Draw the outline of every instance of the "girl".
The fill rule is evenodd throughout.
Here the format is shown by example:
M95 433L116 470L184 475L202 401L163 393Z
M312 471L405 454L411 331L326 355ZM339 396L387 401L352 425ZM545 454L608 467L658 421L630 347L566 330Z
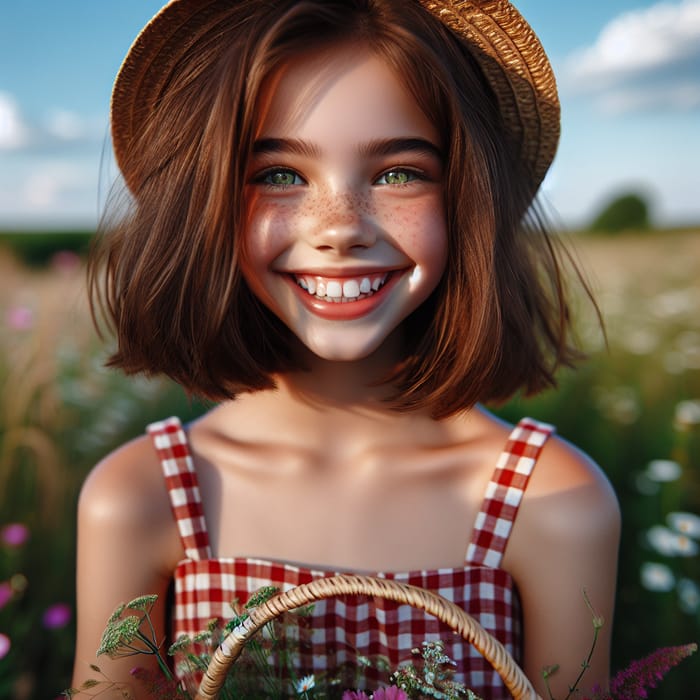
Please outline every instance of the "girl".
M454 0L172 0L136 40L117 78L111 103L114 150L132 199L116 219L91 270L93 297L116 332L118 347L109 364L129 372L165 373L191 392L218 402L210 412L186 427L168 418L100 462L84 485L79 506L78 631L74 685L87 678L105 621L118 602L149 592L160 594L155 616L158 635L194 633L265 583L286 587L335 572L369 572L432 588L463 606L510 649L543 696L542 667L560 664L551 686L560 697L577 675L591 643L592 627L582 588L606 621L586 681L606 682L619 531L619 510L607 481L589 459L533 420L509 427L485 410L480 402L505 400L520 388L533 393L554 384L554 370L576 359L558 258L531 205L556 149L559 116L554 77L538 40L510 3ZM402 660L423 640L439 632L421 617L371 599L355 606L330 601L316 607L327 623L313 668L340 665L350 650ZM498 677L470 650L455 642L448 649L467 685L488 699L506 697ZM132 661L100 663L112 679L128 682ZM175 604L165 602L174 578Z

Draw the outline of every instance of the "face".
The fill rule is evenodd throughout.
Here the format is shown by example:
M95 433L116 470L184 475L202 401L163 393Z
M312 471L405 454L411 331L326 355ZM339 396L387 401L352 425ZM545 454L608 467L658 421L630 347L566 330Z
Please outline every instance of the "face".
M404 319L427 299L438 283L445 269L447 245L442 178L443 169L439 136L408 90L380 57L356 47L326 50L299 57L287 64L263 89L260 116L247 184L243 274L254 293L320 359L351 362L371 355L394 333Z

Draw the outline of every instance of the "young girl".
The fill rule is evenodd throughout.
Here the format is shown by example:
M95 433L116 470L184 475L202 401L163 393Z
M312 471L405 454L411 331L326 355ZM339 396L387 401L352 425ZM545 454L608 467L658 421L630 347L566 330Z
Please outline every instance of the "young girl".
M212 616L230 617L230 600L245 601L260 585L290 586L335 572L369 572L430 588L462 605L512 652L543 696L542 667L560 664L550 683L557 696L565 696L590 648L593 630L582 589L606 621L585 681L606 683L619 530L618 505L605 478L591 461L535 420L508 427L480 405L554 385L554 369L577 358L568 341L570 320L555 250L532 208L533 198L557 148L559 115L554 77L536 36L510 3L455 0L173 0L142 31L120 71L112 98L112 129L115 154L132 198L110 229L90 277L95 300L116 332L118 347L109 364L129 372L166 373L190 392L217 401L216 407L187 427L169 418L103 460L88 478L79 501L78 630L74 685L88 678L105 622L117 603L148 592L160 595L154 617L159 637L201 631ZM319 669L344 662L349 652L386 655L395 664L437 630L421 615L373 599L354 604L321 603ZM447 640L461 679L486 698L507 697L501 681L468 646ZM133 660L99 661L111 679L129 682ZM174 578L174 605L167 595Z

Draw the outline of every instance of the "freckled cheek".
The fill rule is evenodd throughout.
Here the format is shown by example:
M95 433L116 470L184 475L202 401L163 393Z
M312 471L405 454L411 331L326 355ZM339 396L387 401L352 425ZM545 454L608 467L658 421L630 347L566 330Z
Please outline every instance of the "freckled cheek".
M430 200L413 203L406 203L385 209L381 214L383 225L398 247L419 264L428 264L434 269L443 270L447 260L447 236L445 215L441 199Z

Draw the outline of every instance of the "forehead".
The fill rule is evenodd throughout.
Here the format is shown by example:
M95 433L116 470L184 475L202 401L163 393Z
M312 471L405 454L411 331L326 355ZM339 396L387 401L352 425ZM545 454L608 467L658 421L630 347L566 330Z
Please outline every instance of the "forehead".
M325 135L337 138L392 138L398 134L420 136L437 143L438 138L437 129L423 112L409 89L383 57L365 47L343 46L320 49L291 58L262 85L256 137L281 137L292 134L296 137L314 141Z

